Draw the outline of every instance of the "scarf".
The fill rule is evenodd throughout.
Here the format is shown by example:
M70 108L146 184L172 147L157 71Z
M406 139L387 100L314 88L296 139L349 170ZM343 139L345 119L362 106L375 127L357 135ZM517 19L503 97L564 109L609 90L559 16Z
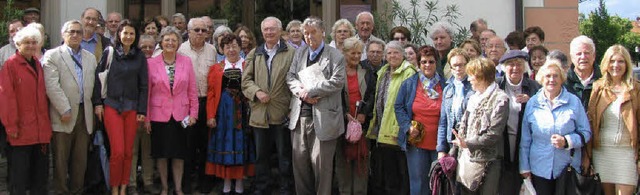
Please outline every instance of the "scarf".
M439 83L441 79L439 75L437 74L435 74L433 78L427 78L424 74L420 73L419 74L419 78L422 85L424 91L428 96L431 99L435 99L439 98L439 93L434 89L435 85Z

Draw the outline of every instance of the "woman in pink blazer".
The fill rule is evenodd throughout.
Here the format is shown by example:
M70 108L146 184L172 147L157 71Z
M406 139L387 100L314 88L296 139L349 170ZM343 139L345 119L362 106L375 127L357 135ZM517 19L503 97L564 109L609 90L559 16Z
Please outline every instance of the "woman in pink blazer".
M168 194L167 173L167 160L172 158L172 168L174 185L176 194L182 195L181 187L181 183L183 171L183 162L186 152L186 134L187 128L195 123L198 115L198 102L195 75L190 58L177 54L177 50L182 38L175 27L168 27L163 29L160 35L162 54L148 60L149 90L149 100L147 116L148 122L146 123L147 131L151 133L152 147L152 156L157 159L158 170L161 176L161 180L163 189L161 194Z

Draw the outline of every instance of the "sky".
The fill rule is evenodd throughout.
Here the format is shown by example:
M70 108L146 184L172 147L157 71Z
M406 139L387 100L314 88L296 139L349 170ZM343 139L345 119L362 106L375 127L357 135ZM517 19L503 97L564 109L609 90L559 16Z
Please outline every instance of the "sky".
M638 17L640 17L640 0L605 0L605 5L610 15L617 15L621 17L631 19L629 20L634 20ZM599 0L588 0L579 4L579 12L588 15L591 11L596 9L598 6Z

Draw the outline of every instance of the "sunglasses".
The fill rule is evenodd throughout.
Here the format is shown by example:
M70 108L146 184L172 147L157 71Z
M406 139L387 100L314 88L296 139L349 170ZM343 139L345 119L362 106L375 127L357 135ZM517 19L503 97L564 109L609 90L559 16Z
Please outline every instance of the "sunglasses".
M208 29L196 28L197 29L192 29L193 31L197 33L202 33L200 32L205 33L203 32L208 32Z

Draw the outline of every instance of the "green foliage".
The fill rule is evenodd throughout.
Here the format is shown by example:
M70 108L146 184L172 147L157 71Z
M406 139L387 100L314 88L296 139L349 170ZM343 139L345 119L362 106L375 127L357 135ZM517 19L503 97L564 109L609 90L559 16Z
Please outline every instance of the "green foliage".
M21 19L23 14L22 10L15 7L14 6L14 0L7 0L5 7L2 10L2 19L0 22L0 46L7 44L9 40L8 28L9 22L15 19Z
M438 22L446 22L452 26L454 33L453 39L455 43L459 43L466 39L470 33L468 29L458 24L457 20L461 15L458 5L455 4L447 5L443 8L439 5L439 0L429 0L425 1L419 0L409 0L410 8L403 7L397 0L393 0L390 7L386 3L384 10L377 12L380 14L374 14L375 21L383 21L381 22L376 22L376 36L383 38L385 40L389 40L388 33L390 32L391 26L405 26L410 30L413 38L412 42L417 45L425 45L427 42L429 32L429 28ZM394 24L394 21L398 21L399 22Z
M599 7L595 10L589 13L587 18L585 15L580 15L579 21L580 23L580 33L593 39L596 46L596 59L600 60L606 50L611 46L615 44L620 44L626 47L631 52L635 51L635 47L640 45L640 35L637 34L630 31L632 28L632 21L628 19L617 16L610 16L608 13L603 0L599 0ZM638 59L637 55L632 55L637 62Z
M228 19L228 25L233 31L235 26L242 21L242 10L241 0L232 0L234 1L229 1L223 5L215 4L206 9L205 14L200 14L197 16L206 15L214 19Z

